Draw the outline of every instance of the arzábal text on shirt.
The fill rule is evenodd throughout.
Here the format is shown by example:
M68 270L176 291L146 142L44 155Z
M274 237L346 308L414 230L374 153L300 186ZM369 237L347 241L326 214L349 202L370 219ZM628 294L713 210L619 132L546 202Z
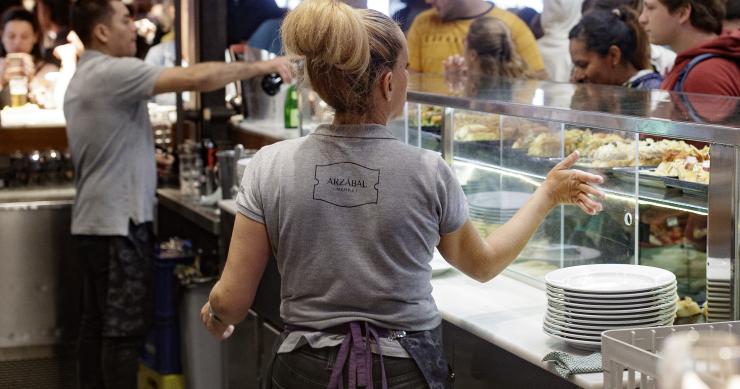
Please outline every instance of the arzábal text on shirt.
M316 165L314 181L313 199L326 202L339 207L356 207L371 204L377 204L380 180L380 170L369 168L353 162L340 162L324 165Z
M368 188L365 180L360 179L356 179L336 177L328 177L327 183L335 186L335 190L340 191L356 191L356 188Z

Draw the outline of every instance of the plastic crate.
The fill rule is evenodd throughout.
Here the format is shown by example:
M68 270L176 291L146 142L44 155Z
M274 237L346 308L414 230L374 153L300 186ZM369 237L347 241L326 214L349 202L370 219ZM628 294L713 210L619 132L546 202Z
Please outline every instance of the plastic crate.
M146 366L142 364L139 366L138 379L138 389L184 389L184 382L182 374L160 374Z
M177 294L178 281L174 273L175 266L179 264L192 264L193 257L166 258L156 258L154 262L155 278L154 301L154 308L155 316L159 319L169 319L177 317L177 309L178 303L176 298Z
M609 330L602 333L601 340L602 357L604 372L604 389L621 389L625 387L624 378L624 370L627 369L627 379L626 388L633 389L638 387L642 389L653 389L657 387L657 370L659 361L663 358L656 352L661 349L665 339L673 333L690 331L723 332L728 332L735 335L740 335L740 321L725 322L632 329Z
M141 356L142 363L148 367L161 374L173 374L182 372L181 355L181 344L179 324L175 319L165 320L157 318L153 327L145 340L144 349Z

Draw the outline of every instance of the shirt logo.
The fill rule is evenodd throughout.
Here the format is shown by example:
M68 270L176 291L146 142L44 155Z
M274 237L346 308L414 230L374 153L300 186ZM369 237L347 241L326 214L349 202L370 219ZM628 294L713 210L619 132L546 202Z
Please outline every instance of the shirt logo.
M368 168L352 162L343 162L325 165L316 165L315 172L315 181L313 195L313 199L326 202L336 206L349 208L378 203L378 190L380 170Z

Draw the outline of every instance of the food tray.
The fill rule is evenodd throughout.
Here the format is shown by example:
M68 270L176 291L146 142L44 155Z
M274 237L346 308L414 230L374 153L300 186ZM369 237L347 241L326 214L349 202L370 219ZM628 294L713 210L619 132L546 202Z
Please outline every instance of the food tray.
M740 336L740 321L728 322L646 328L609 330L602 333L601 338L602 359L604 371L604 389L633 389L638 387L642 389L655 389L657 385L657 370L659 362L662 358L657 352L662 346L665 338L674 333L692 331L727 332ZM624 387L624 372L627 368L627 383Z
M455 155L463 158L472 159L497 165L501 164L501 148L509 149L513 142L508 140L480 140L470 141L456 140L454 144L455 151Z
M637 171L638 180L640 184L645 186L664 189L667 187L663 176L653 174L654 167L649 168L645 167L640 168L634 167L616 167L611 169L614 176L623 181L629 183L633 183L635 178L635 174Z
M527 157L531 162L542 165L547 166L550 168L554 167L556 165L564 159L561 157L548 157L530 156L528 155Z
M426 125L422 125L421 127L421 131L438 135L441 135L441 126Z
M594 166L592 160L584 158L580 158L574 165L574 168L587 171L596 174L604 176L612 175L614 167L598 167Z
M708 185L700 183L682 180L672 177L663 177L666 186L681 189L684 194L694 196L705 199L707 198L708 189Z

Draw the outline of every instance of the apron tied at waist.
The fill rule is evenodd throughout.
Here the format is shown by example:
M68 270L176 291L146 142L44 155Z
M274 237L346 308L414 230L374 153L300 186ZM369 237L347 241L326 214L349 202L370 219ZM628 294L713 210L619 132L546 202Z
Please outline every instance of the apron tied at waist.
M448 364L443 352L441 325L431 330L417 331L405 331L389 330L381 327L377 327L367 322L356 321L320 330L288 324L284 327L287 332L296 331L318 331L340 335L346 335L338 351L327 389L344 389L343 369L348 361L348 389L366 388L373 388L372 369L372 357L371 344L374 340L378 350L381 368L381 388L388 389L387 380L380 342L380 338L387 338L398 341L418 366L431 389L441 389L448 388L453 379L454 375Z
M382 389L388 388L384 366L382 350L380 345L378 331L369 323L365 322L364 325L367 342L363 339L362 329L359 322L350 322L349 329L338 351L336 362L333 367L330 380L327 389L343 389L343 366L349 357L348 378L348 383L349 389L355 389L358 387L372 387L373 382L372 377L372 361L371 342L374 341L377 346L380 359L381 371L381 385Z

